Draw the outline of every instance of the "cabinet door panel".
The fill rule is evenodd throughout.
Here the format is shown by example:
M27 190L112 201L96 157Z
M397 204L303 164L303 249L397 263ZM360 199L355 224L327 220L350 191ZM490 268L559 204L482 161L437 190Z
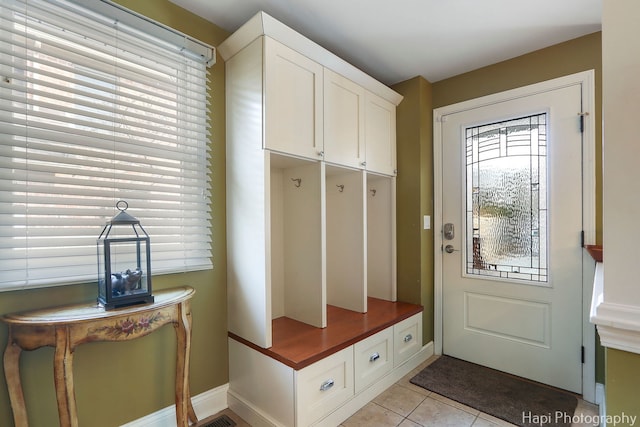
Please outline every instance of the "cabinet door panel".
M371 93L367 93L366 102L365 127L366 143L366 170L389 175L395 175L396 171L396 109L394 105L380 97Z
M360 168L364 166L365 155L364 146L364 107L365 91L362 87L326 68L324 74L324 141L325 161L341 165Z
M323 150L322 92L323 70L322 66L291 49L269 38L265 37L265 138L265 148L299 156L316 159L320 158Z

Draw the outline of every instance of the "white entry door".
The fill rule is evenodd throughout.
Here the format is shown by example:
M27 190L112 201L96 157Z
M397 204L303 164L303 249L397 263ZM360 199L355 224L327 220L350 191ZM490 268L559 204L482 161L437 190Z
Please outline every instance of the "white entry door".
M441 117L442 143L442 346L445 354L578 393L582 392L582 192L582 136L581 132L582 90L580 83L477 106Z

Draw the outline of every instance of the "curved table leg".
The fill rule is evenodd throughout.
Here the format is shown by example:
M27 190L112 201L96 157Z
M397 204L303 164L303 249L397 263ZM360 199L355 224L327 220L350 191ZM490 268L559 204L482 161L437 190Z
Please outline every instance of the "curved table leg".
M191 314L189 301L185 301L178 305L178 322L174 324L176 329L177 341L176 382L176 415L178 427L187 427L190 421L195 424L199 421L193 408L190 396L190 386L189 381L191 342Z
M21 382L19 368L19 361L22 350L19 346L13 343L10 327L8 343L4 353L3 362L5 376L14 419L14 423L16 427L28 427L28 421L25 402Z
M60 427L78 427L77 412L75 397L73 375L73 352L70 345L70 339L68 327L63 326L56 329L55 333L56 337L56 342L54 356L54 377L60 423Z

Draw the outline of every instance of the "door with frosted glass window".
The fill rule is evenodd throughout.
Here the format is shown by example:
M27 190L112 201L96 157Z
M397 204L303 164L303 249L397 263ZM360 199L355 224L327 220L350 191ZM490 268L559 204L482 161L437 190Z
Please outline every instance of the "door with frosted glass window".
M582 138L579 122L581 107L581 86L576 84L531 95L479 107L444 116L442 127L442 223L442 271L443 353L575 392L581 392L582 382L581 348L582 344L582 251L581 247L582 217Z

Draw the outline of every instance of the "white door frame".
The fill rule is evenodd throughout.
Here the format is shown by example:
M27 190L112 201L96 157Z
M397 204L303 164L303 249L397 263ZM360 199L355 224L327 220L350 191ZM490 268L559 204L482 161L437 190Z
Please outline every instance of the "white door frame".
M443 299L442 268L443 255L442 248L442 162L442 125L447 115L517 98L525 97L559 88L577 84L582 84L582 112L584 120L583 135L583 212L584 244L595 244L596 237L595 210L595 76L594 69L507 91L494 94L435 109L433 113L434 127L433 153L434 157L434 229L439 231L434 233L434 349L436 354L442 354L443 345L442 318L443 320L442 305ZM582 333L585 358L582 371L583 399L595 403L595 327L590 322L590 309L593 284L592 278L583 276L583 312ZM583 274L593 271L593 266L587 266L583 265Z

